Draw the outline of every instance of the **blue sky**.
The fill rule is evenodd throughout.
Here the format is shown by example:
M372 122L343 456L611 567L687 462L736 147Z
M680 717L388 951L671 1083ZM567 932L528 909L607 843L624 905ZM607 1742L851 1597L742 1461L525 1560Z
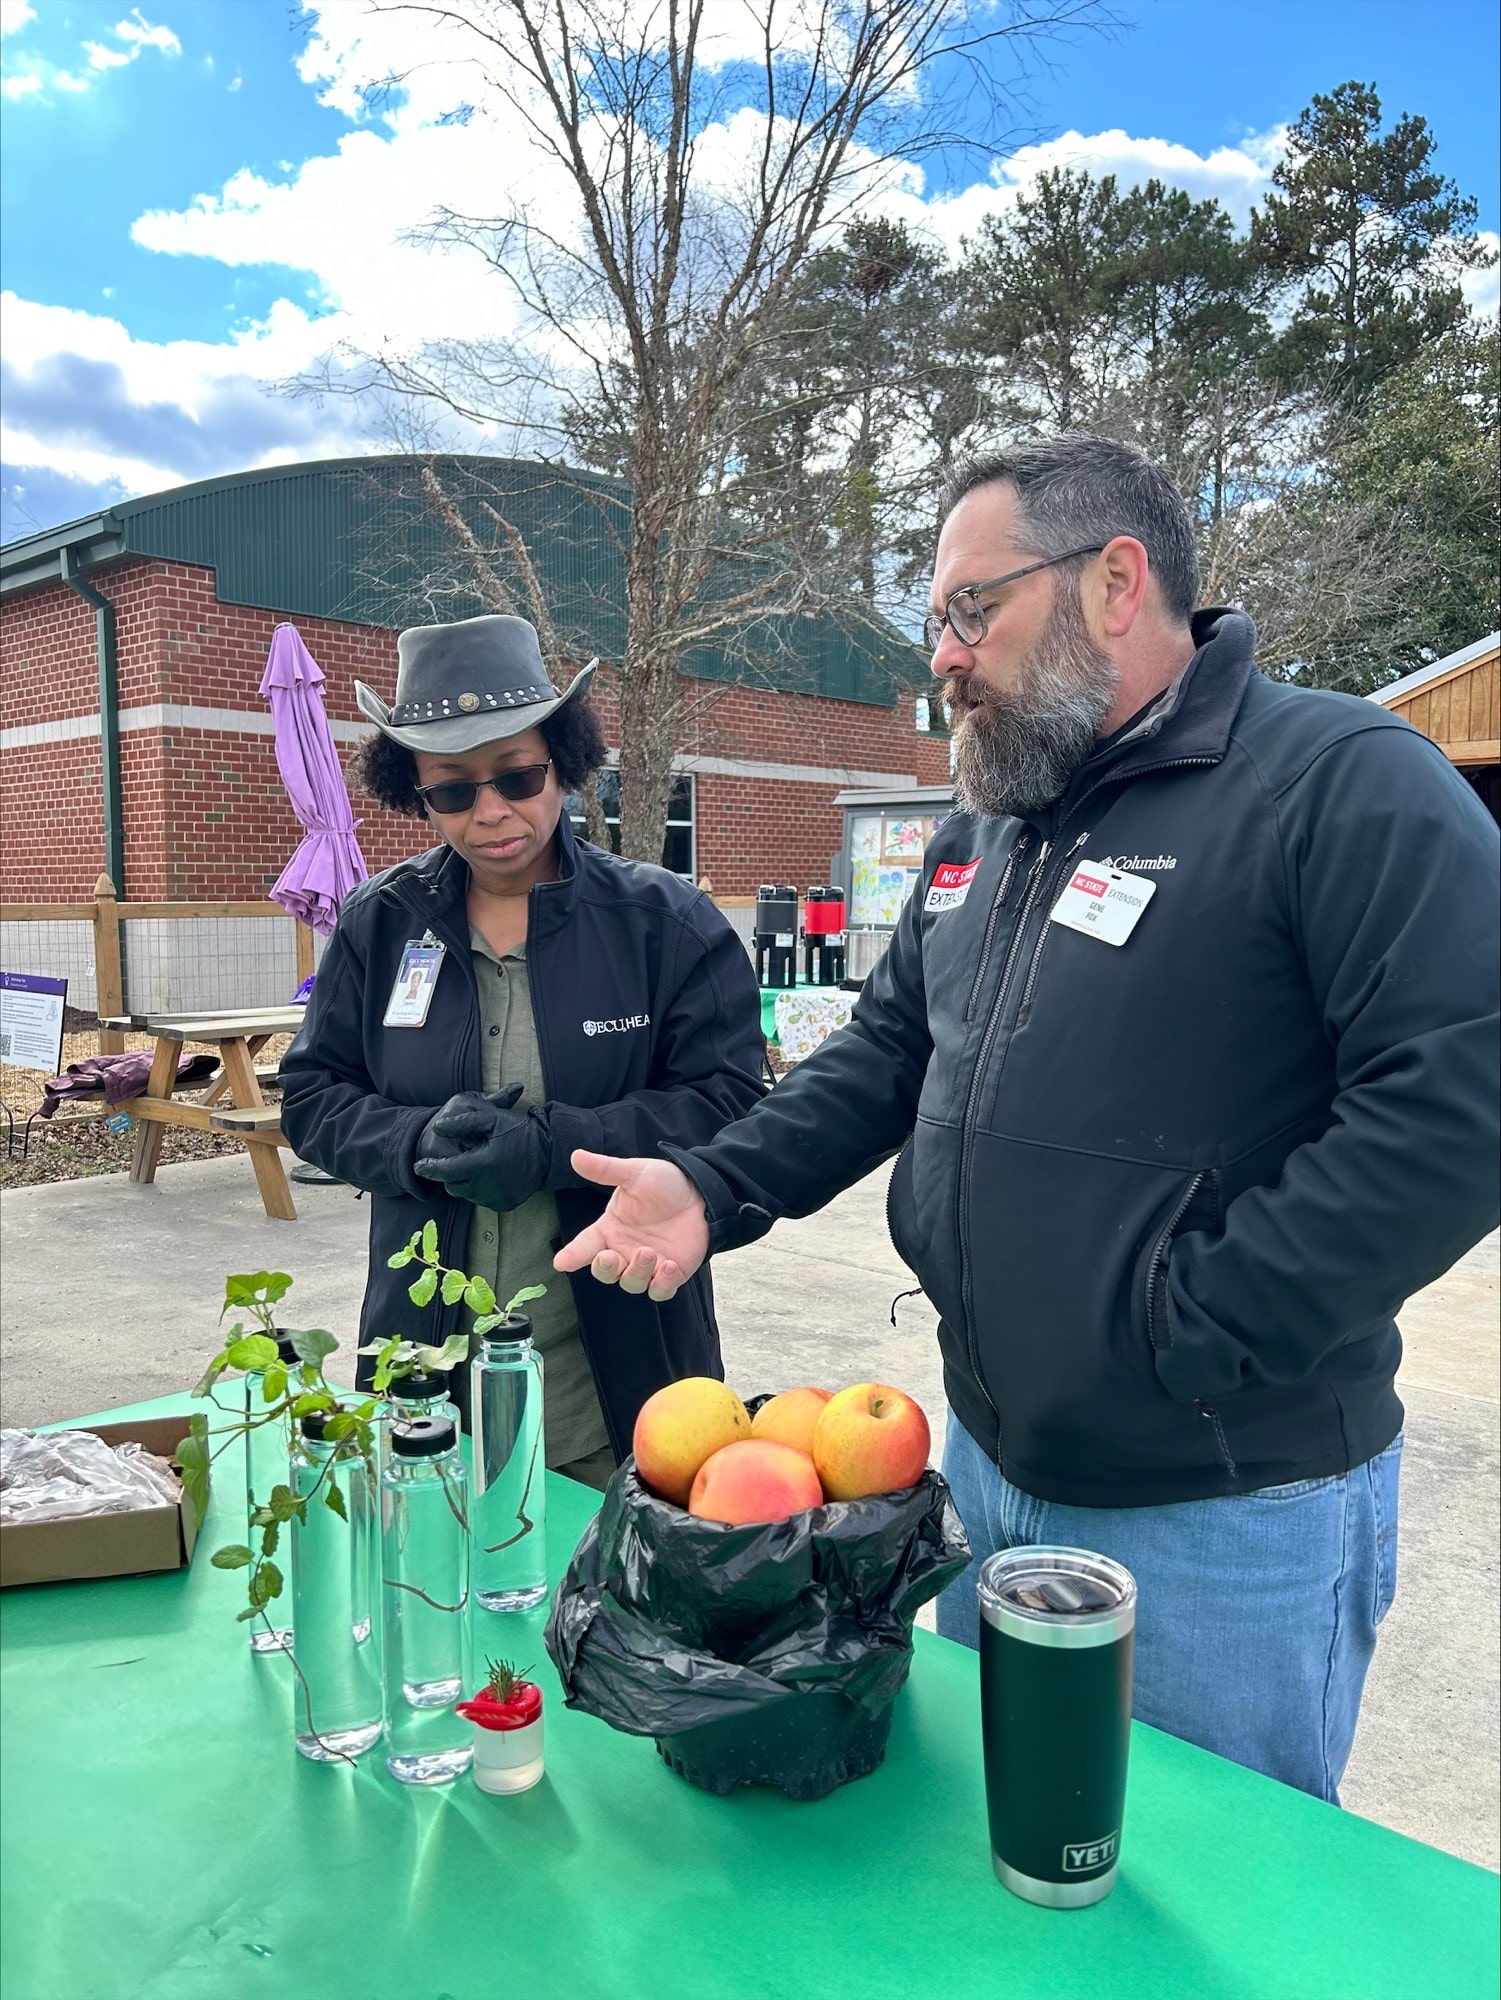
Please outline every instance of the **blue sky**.
M412 348L441 334L493 328L496 303L472 270L399 240L443 196L505 178L515 154L496 133L441 122L457 93L451 77L433 71L405 100L369 102L365 79L413 54L410 25L370 19L356 0L147 0L0 0L0 282L4 285L3 532L7 538L74 517L117 498L263 463L355 452L382 444L378 411L288 399L274 384L309 368L337 341ZM933 163L903 211L950 243L1042 167L1064 159L1131 179L1158 173L1198 194L1218 194L1243 220L1277 156L1280 131L1316 92L1353 76L1376 84L1388 113L1420 112L1436 131L1439 165L1480 203L1482 227L1497 230L1498 15L1486 0L1111 0L1126 26L1114 35L1077 35L1051 49L1051 68L1034 68L1014 129Z

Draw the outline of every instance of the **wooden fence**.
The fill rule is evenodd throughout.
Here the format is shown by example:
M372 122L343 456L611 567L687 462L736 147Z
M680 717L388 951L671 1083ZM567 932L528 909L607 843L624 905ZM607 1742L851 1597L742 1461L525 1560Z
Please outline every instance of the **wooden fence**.
M314 971L314 932L272 901L138 902L118 900L114 884L108 874L100 874L93 901L73 903L0 903L0 922L88 922L94 927L96 1007L100 1019L126 1013L120 932L121 923L133 920L154 920L278 918L294 926L297 978L299 985ZM99 1030L99 1053L119 1053L125 1048L124 1037L119 1031Z

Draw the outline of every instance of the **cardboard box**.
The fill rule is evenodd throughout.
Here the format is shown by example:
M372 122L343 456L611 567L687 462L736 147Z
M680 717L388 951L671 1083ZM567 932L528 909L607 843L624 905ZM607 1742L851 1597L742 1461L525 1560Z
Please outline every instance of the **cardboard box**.
M69 1520L0 1526L0 1588L33 1583L133 1575L179 1569L190 1562L199 1524L185 1492L176 1507L164 1506ZM171 1460L190 1427L187 1415L82 1426L111 1445L135 1440L159 1458Z

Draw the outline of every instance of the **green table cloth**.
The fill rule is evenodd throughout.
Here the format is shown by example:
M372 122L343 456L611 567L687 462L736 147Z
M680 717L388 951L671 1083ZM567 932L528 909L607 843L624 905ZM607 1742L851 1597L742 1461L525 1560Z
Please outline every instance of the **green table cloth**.
M279 1656L253 1657L235 1620L244 1577L210 1567L211 1550L242 1533L236 1453L228 1454L191 1569L163 1576L12 1589L0 1601L4 1829L0 1991L7 2000L747 2000L1392 2000L1495 2000L1497 1878L1141 1726L1134 1736L1120 1881L1111 1899L1083 1912L1045 1912L1014 1899L993 1880L986 1833L975 1655L922 1632L882 1769L812 1805L758 1791L713 1798L671 1775L650 1744L563 1708L536 1616L482 1620L476 1648L533 1666L546 1694L547 1778L527 1795L490 1799L467 1779L429 1791L394 1784L376 1752L351 1769L310 1765L293 1751L289 1665ZM549 1477L551 1572L560 1574L598 1496ZM173 1397L127 1413L162 1414L187 1406Z

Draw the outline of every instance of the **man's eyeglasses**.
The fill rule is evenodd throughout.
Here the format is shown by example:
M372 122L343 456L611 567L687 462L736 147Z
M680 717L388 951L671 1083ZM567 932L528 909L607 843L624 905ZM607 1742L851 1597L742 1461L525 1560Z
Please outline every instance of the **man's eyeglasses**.
M441 815L458 814L472 809L482 788L489 786L507 800L518 801L537 797L543 790L552 763L548 762L507 770L481 781L459 780L445 781L425 787L415 787L416 795L430 810Z
M963 587L948 598L942 612L929 613L924 622L923 633L928 649L935 652L946 626L950 626L965 646L977 646L988 634L987 614L980 601L982 595L1031 574L1077 557L1100 553L1105 545L1092 545L1038 561L985 582Z

